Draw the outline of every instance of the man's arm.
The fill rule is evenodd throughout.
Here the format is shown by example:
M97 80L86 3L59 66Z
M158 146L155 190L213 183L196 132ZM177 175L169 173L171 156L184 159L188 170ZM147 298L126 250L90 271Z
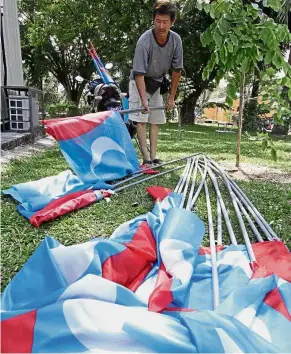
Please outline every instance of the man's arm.
M167 109L168 110L169 110L173 109L175 102L175 98L178 86L181 76L181 71L174 71L174 69L172 73L171 86L170 93L168 98Z
M149 106L146 91L145 83L144 79L144 75L140 75L136 74L135 76L135 80L136 84L141 100L143 106L148 113L149 110Z

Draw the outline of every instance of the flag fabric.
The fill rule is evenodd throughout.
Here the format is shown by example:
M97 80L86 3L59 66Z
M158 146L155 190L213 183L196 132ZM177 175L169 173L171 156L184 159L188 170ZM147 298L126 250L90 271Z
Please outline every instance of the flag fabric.
M291 344L291 296L291 254L282 242L264 242L252 245L258 261L256 267L251 268L245 245L217 247L217 258L220 294L220 304L214 311L213 303L210 249L200 246L205 232L204 224L198 216L184 209L178 208L182 196L172 192L167 196L156 202L153 210L119 226L108 239L97 238L79 245L63 246L51 237L46 237L20 271L11 281L2 295L2 352L84 352L89 351L106 352L240 352L244 353L259 352L290 352Z
M77 176L85 183L94 183L119 179L139 169L138 159L128 132L124 123L119 113L114 111L106 111L82 116L62 119L46 120L42 123L46 125L46 132L53 136L58 142L60 149L69 165Z
M95 202L109 195L108 190L113 188L109 182L123 177L138 170L139 166L138 159L128 132L118 112L111 111L91 114L78 117L59 119L53 119L45 121L46 131L56 139L65 158L74 173L69 170L62 172L55 176L46 177L37 181L33 181L11 186L9 189L3 191L3 193L11 196L20 203L17 208L20 213L28 219L36 228L42 223Z
M9 189L1 191L5 194L10 196L20 203L17 208L19 212L33 223L34 215L39 212L52 203L57 204L61 197L66 197L69 195L75 195L76 193L80 193L92 187L92 184L85 184L69 170L66 170L55 176L46 177L36 181L32 181L11 186Z

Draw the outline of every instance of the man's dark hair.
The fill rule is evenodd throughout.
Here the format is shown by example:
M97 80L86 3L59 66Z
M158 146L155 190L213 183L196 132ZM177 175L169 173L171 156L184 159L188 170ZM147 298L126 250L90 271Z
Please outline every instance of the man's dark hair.
M162 15L169 15L172 22L174 21L176 17L177 9L176 5L170 1L164 0L158 0L154 2L153 9L153 18L154 20L157 14Z

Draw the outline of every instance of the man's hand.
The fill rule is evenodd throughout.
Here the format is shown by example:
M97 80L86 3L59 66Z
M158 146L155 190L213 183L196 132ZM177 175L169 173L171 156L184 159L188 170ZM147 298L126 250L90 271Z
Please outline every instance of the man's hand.
M167 111L170 111L174 108L175 104L174 97L172 97L171 94L168 98L167 107Z
M143 107L146 108L141 112L144 114L148 114L150 110L149 109L149 103L147 99L143 99L141 102Z
M138 92L141 99L141 103L144 108L145 108L143 112L142 110L143 115L149 113L149 105L147 97L146 88L145 86L144 75L136 75L135 78L135 80Z

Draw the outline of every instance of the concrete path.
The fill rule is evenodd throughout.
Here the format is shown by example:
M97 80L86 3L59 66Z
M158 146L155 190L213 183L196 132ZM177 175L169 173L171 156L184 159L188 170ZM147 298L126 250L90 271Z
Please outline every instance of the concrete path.
M48 136L40 139L32 143L20 145L12 149L6 150L1 150L1 166L3 167L13 159L19 159L29 157L38 152L44 151L52 147L53 147L56 142L53 138Z

